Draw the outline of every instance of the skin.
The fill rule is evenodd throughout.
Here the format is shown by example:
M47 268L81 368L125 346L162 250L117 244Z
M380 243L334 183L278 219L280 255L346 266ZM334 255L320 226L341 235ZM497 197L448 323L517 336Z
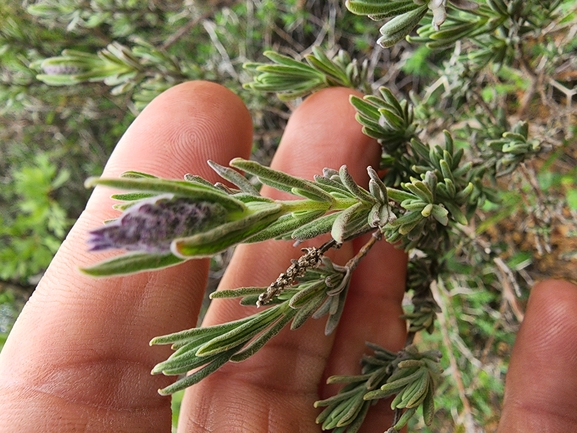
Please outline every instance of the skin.
M202 301L208 270L208 260L194 260L156 272L111 278L95 279L81 275L76 270L112 256L116 253L87 253L86 233L117 214L111 209L110 190L98 187L14 327L0 357L0 424L2 432L169 432L171 427L170 398L157 395L156 389L167 386L174 378L149 375L153 366L171 355L169 346L148 347L151 337L194 327ZM240 364L227 365L185 393L178 432L320 432L314 421L319 412L311 404L336 392L324 382L332 374L356 374L365 341L375 342L395 351L403 347L406 326L400 318L407 260L404 253L380 241L355 271L344 315L335 335L324 337L324 321L311 321L297 331L282 332L255 356ZM218 178L205 163L208 158L225 165L236 156L248 158L253 139L250 114L236 95L215 83L193 82L176 86L155 99L127 130L105 168L104 177L114 177L126 170L138 170L169 178L181 178L187 172L198 174L213 182ZM570 432L577 421L577 287L564 281L546 281L534 287L512 356L499 432ZM325 167L339 168L345 162L356 181L367 182L366 167L378 163L379 149L376 143L362 134L347 98L352 90L335 88L324 90L307 99L293 114L271 166L309 179ZM219 288L226 289L247 285L269 285L300 251L289 243L275 241L239 246ZM236 300L215 300L203 321L207 325L233 320L255 312L252 308L240 307ZM391 413L382 402L372 409L362 432L380 432L390 425ZM367 241L365 237L344 246L332 256L337 263L344 263ZM276 198L288 198L267 188L263 193Z

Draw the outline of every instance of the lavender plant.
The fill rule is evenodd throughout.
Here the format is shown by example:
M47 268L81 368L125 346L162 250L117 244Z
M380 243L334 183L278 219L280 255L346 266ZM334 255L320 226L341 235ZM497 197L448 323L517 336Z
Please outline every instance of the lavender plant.
M454 128L458 134L475 131L475 144L466 150L455 143L454 132L431 133L430 104L415 94L411 101L397 97L391 89L368 82L367 63L354 60L343 50L332 56L317 46L302 60L271 51L264 53L271 63L249 63L244 66L254 79L245 86L252 91L275 92L285 102L330 86L346 86L363 91L365 97L350 97L365 134L378 140L382 149L380 173L369 167L368 190L356 183L345 168L326 168L311 181L291 176L249 160L234 159L228 168L209 161L210 166L234 187L209 182L193 174L180 181L161 179L132 171L117 179L89 179L87 186L104 185L128 191L114 196L122 215L91 232L89 243L92 250L123 249L128 253L82 270L93 276L109 276L171 266L192 258L211 256L237 244L289 238L298 243L330 232L332 240L306 249L267 287L245 287L213 293L212 299L239 297L242 304L263 307L258 313L239 320L203 328L196 328L154 338L150 344L171 344L175 352L153 369L153 374L180 375L190 372L159 392L167 395L197 383L228 362L240 362L255 354L283 328L297 329L309 319L326 317L326 335L334 332L345 307L350 278L375 242L388 241L407 251L411 258L407 289L412 301L403 317L409 322L406 346L396 354L369 342L372 353L361 360L362 374L350 377L334 376L328 382L346 384L337 395L315 403L324 409L316 420L324 430L353 433L359 430L370 406L377 400L391 396L395 419L388 432L400 431L421 406L424 422L430 425L434 416L434 392L441 377L440 352L419 349L414 336L421 331L434 332L438 307L430 288L446 272L444 257L460 244L467 225L487 202L498 203L496 180L515 171L524 162L548 150L546 141L530 137L528 123L521 119L513 125L468 112L477 122ZM387 48L404 39L436 49L457 46L458 67L445 69L457 78L472 80L486 68L502 68L517 62L528 66L524 45L551 23L562 20L562 0L543 5L538 1L351 0L346 3L350 11L376 20L389 19L381 28L378 43ZM108 79L118 83L139 73L139 64L126 50L111 46L109 55L86 57L73 53L43 62L43 81ZM367 232L373 234L365 246L346 264L333 263L324 253ZM260 195L256 182L296 196L297 200L274 200ZM455 100L473 98L475 93L462 86L454 92ZM130 64L132 69L105 67L100 63ZM108 78L94 71L103 67Z

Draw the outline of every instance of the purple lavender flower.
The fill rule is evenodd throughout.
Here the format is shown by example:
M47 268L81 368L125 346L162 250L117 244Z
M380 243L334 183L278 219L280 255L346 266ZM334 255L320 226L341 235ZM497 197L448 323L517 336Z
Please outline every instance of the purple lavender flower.
M219 204L201 201L192 201L186 198L163 195L139 202L126 210L122 216L116 220L90 232L88 242L91 246L90 251L97 251L109 249L124 249L130 251L140 251L154 254L170 252L170 246L173 239L189 236L201 230L217 225L225 220L227 210Z
M79 68L75 66L62 64L50 64L43 66L43 70L44 74L49 75L73 75L81 71Z

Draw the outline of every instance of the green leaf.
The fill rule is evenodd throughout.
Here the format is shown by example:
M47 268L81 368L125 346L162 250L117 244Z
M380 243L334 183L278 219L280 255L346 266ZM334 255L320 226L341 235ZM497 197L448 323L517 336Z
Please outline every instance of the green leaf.
M269 308L253 316L251 320L227 332L212 339L203 345L197 350L196 355L201 357L215 355L229 350L234 347L238 347L240 343L245 343L269 326L282 316L283 312L282 305Z
M282 190L287 192L294 193L294 188L306 191L310 196L306 198L315 197L318 200L333 203L335 199L329 194L317 186L312 182L307 180L291 176L282 172L268 168L254 161L245 160L241 158L235 158L230 163L230 165L257 176L264 184L280 185L284 187Z
M353 13L359 15L378 15L380 19L400 15L420 7L412 0L405 0L389 1L387 2L383 0L347 0L345 4L348 10Z
M218 290L210 294L210 299L235 298L249 296L257 296L266 291L266 287L240 287L242 288L227 290Z
M266 343L280 332L293 318L298 311L289 308L280 319L261 334L255 338L245 347L240 351L231 357L231 361L236 362L241 362L254 354L263 347Z
M357 233L370 229L368 222L368 214L371 209L367 209L364 203L359 202L339 213L332 226L331 235L337 242L342 243Z
M345 187L349 190L352 195L361 200L372 204L375 202L375 198L365 190L358 185L348 171L346 165L342 165L339 171L339 174L341 181Z
M394 188L387 188L386 190L389 198L399 203L400 203L406 200L412 200L417 199L417 196L409 192Z
M219 174L222 178L227 180L238 187L242 191L248 194L253 195L259 195L259 193L256 189L246 178L236 171L228 167L225 167L213 161L208 160L208 165Z
M390 47L408 35L425 15L428 8L426 3L409 12L397 16L393 18L380 28L380 32L382 36L379 38L377 42L384 47Z
M158 255L143 253L134 253L132 254L127 254L104 261L94 266L79 269L81 272L95 277L114 276L129 274L147 270L159 269L181 263L184 260L171 254Z
M286 234L292 234L294 237L294 231L302 229L303 226L307 226L316 222L324 215L325 211L309 211L297 214L293 213L282 216L277 220L253 236L247 238L244 242L249 243L254 242L258 242L279 237Z
M247 208L243 203L231 197L214 187L210 188L207 186L184 181L169 180L154 178L119 178L115 179L99 178L89 178L85 183L86 187L92 187L100 185L127 190L145 192L168 193L200 201L207 201L220 204L227 209L233 211L243 211Z
M158 391L162 395L169 395L181 390L185 389L199 382L228 362L233 354L238 351L239 347L235 347L213 358L211 362L205 367L183 378L178 380L174 383Z
M316 219L309 223L303 225L294 230L291 236L293 239L300 240L304 240L311 239L317 236L330 232L336 219L340 213L336 212L326 215L322 216Z

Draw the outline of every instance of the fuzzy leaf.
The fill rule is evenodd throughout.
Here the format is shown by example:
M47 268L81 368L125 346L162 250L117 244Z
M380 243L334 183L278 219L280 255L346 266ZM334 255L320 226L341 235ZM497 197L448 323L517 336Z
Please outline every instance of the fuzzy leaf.
M82 273L96 277L115 276L124 275L147 270L159 269L181 263L184 260L171 254L158 255L143 253L127 254L104 261L96 265L89 267L80 269Z

